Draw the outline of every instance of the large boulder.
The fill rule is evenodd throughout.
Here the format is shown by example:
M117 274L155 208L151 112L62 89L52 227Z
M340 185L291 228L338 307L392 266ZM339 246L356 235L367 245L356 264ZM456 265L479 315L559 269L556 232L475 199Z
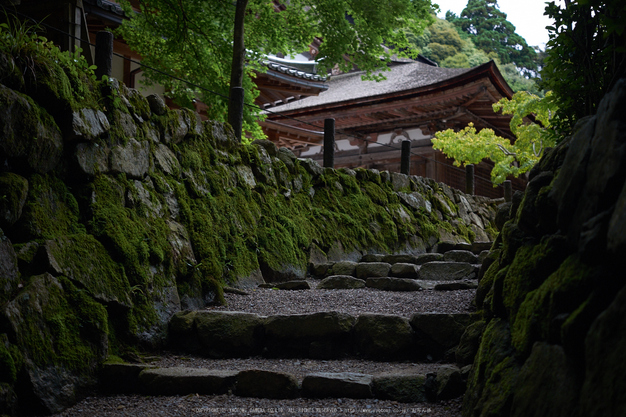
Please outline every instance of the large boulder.
M0 193L3 197L0 201L0 227L5 228L9 227L18 221L22 214L22 211L27 198L29 185L27 180L22 176L12 173L5 172L0 174Z
M139 142L131 137L126 145L117 145L111 149L110 160L110 172L117 174L125 174L130 178L141 179L148 171L150 164L150 147L148 141Z
M86 293L72 284L69 279L62 277L58 279L49 274L34 276L16 298L4 305L0 312L0 320L5 324L11 344L17 348L23 357L18 370L25 383L16 387L18 396L30 399L28 403L19 404L23 411L38 414L57 413L74 404L82 391L95 385L96 381L96 371L108 352L108 332L107 311L103 305L95 301Z
M63 150L63 140L59 128L50 115L36 104L28 97L12 90L0 84L0 110L0 148L5 159L5 169L9 168L15 172L26 173L32 172L43 173L51 171L60 161Z
M112 304L124 309L128 309L132 306L130 285L123 267L113 261L103 245L91 235L72 235L52 240L48 240L39 249L36 259L41 265L45 265L46 271L56 275L64 275L71 279L76 285L87 290L93 298L105 304Z

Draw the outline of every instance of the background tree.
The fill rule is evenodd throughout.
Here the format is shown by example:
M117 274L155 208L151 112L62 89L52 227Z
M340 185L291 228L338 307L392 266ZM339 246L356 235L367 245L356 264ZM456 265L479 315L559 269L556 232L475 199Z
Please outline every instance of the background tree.
M546 13L555 20L554 26L549 28L550 39L547 45L545 64L541 72L542 81L541 86L554 92L553 99L558 108L554 123L556 129L564 134L572 130L577 120L588 115L595 114L597 106L604 95L610 91L619 78L626 76L626 24L623 20L626 16L626 3L622 0L594 0L578 1L564 0L561 6L551 2L546 6Z
M474 67L492 60L496 62L502 74L514 92L521 91L527 91L539 96L543 96L543 92L538 87L535 78L527 78L520 73L514 63L503 64L498 54L493 51L487 53L475 46L474 41L476 35L462 31L450 21L437 18L433 24L425 29L423 34L419 36L410 36L411 41L421 50L421 54L437 63L443 68L467 68ZM446 17L451 20L456 18L449 10ZM536 56L535 65L540 64L540 56Z
M253 82L255 71L264 71L263 58L267 53L290 55L306 50L315 37L323 39L317 58L320 72L324 73L337 64L344 71L356 66L365 71L370 79L381 79L374 71L385 67L392 53L417 54L406 39L405 32L397 29L405 27L418 34L432 21L430 0L390 0L373 2L356 0L291 0L277 13L277 4L270 0L248 0L244 20L245 65L242 81L246 103L252 104L258 93ZM129 3L125 4L131 18L122 25L119 32L133 49L142 55L144 63L160 71L145 70L149 82L166 86L168 95L175 98L179 104L189 106L196 95L209 106L209 118L222 121L226 120L226 106L232 69L236 3L229 0L147 0L140 3L141 13L131 13ZM253 135L262 135L260 128L256 123L258 112L246 105L243 120L244 130ZM171 79L169 74L203 87L199 90L187 83ZM396 46L396 51L387 52L383 44ZM221 94L215 96L206 89Z
M449 11L445 18L466 33L473 35L472 40L476 47L487 53L495 52L502 64L512 63L521 70L524 75L528 77L536 75L537 67L535 50L528 46L524 38L515 33L515 26L506 19L507 15L498 9L497 0L469 0L466 7L458 17Z

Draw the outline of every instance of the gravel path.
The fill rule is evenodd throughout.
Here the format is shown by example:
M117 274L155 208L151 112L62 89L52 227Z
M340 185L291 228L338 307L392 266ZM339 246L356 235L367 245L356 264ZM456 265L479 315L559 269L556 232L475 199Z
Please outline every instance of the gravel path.
M116 417L120 416L145 417L164 416L162 417L187 416L252 417L256 416L315 417L356 416L412 416L435 417L461 417L461 399L433 404L405 404L392 401L341 399L322 399L318 400L301 398L289 400L277 400L236 397L232 395L206 396L193 395L166 397L129 396L95 396L87 398L77 405L56 415L66 417Z
M283 416L287 417L384 416L461 417L461 399L437 403L402 404L393 401L344 399L309 399L277 400L239 397L232 395L206 396L194 395L166 397L153 397L134 395L117 395L109 396L95 393L76 405L57 415L65 417L76 416L131 416L135 417L172 416L215 416L224 417ZM451 291L387 292L367 288L355 290L307 290L295 291L264 289L249 290L249 295L225 294L228 305L208 308L212 310L253 312L261 315L300 314L327 311L336 311L356 315L367 313L394 314L409 318L413 313L422 312L455 313L473 311L472 301L476 290ZM204 358L163 353L150 364L158 366L178 366L241 370L246 369L278 370L290 373L299 378L311 372L358 372L368 374L398 370L420 373L435 372L438 365L397 362L377 362L354 359L336 360L284 359L271 359L257 358L214 360ZM315 288L317 281L311 280L311 287Z
M319 290L315 289L291 291L287 290L258 289L250 290L248 295L224 294L228 305L209 308L213 310L253 312L261 315L300 314L328 311L335 311L347 313L355 316L364 313L394 314L410 318L411 314L432 312L447 313L458 313L474 311L472 304L476 290L445 291L437 291L429 290L410 292L400 292L382 291L370 288L339 290ZM313 289L317 285L318 281L308 281Z
M262 370L287 372L301 379L307 374L315 372L352 372L372 375L383 372L400 371L423 374L437 371L439 364L431 363L389 362L380 362L349 358L338 360L287 359L248 358L242 359L210 359L201 357L176 355L167 353L163 355L160 360L149 363L159 367L191 367L226 370L258 369Z

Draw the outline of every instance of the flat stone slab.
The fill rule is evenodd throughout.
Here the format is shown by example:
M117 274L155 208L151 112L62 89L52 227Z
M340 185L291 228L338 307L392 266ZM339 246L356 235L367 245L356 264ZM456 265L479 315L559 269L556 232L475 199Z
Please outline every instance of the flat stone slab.
M372 386L374 396L379 399L395 401L406 403L417 403L426 402L428 399L426 384L427 379L426 375L414 373L396 372L391 373L384 373L378 374L373 377Z
M440 283L442 282L440 281L435 281L425 280L417 279L419 280L415 280L420 286L424 290L434 290L435 286Z
M385 277L381 277L377 278L368 278L365 283L366 286L372 288L385 291L419 291L423 289L420 285L416 280L407 278Z
M317 289L352 289L363 288L367 285L364 280L356 278L346 275L334 275L328 277L324 279L318 284Z
M102 365L98 376L99 378L100 389L106 392L117 393L129 393L136 392L139 381L139 374L146 369L155 368L151 365L122 363L106 363Z
M294 280L290 281L276 283L266 283L258 285L261 288L276 288L280 290L302 290L311 289L310 285L307 281L301 280Z
M435 281L447 281L476 278L477 268L473 265L469 263L455 262L436 261L434 262L429 262L422 265L420 269L420 279Z
M297 379L292 375L287 373L261 370L245 370L238 373L234 394L239 396L250 397L280 399L287 399L299 397L299 384Z
M484 242L473 242L472 245L472 249L471 249L473 253L477 254L483 251L489 251L494 243L486 241Z
M437 291L447 291L464 290L477 289L478 285L477 281L452 281L448 282L439 283L435 284L433 289Z
M341 373L317 373L306 375L302 382L302 392L303 396L318 398L372 398L372 376L364 374L347 372Z
M475 254L470 251L462 250L452 250L444 253L444 261L451 262L463 262L473 264L479 264L479 259Z
M151 395L184 395L194 393L207 395L214 394L221 394L225 393L235 385L237 375L238 371L215 370L211 370L199 368L173 367L174 368L164 368L146 369L139 374L139 383L144 394Z

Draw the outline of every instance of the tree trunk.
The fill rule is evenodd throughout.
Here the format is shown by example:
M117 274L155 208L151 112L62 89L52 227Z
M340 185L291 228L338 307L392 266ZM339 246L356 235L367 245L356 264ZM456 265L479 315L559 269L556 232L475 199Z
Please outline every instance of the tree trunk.
M230 94L228 112L228 120L235 131L236 138L241 142L243 114L243 91L242 87L245 58L244 29L244 21L248 0L237 0L236 7L234 27L233 48L233 53L230 86Z

